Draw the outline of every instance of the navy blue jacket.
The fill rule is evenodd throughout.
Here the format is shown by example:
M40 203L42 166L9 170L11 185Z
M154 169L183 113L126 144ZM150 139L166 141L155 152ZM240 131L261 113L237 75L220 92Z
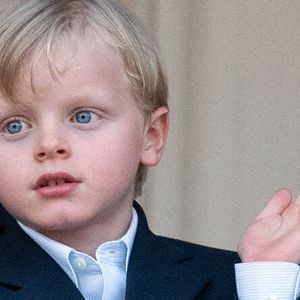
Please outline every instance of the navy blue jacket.
M190 300L194 299L215 300L235 300L234 263L239 261L236 253L197 245L177 240L156 236L149 230L145 216L140 206L136 202L135 205L139 219L138 227L128 267L127 281L126 300ZM47 254L20 229L16 221L0 206L0 299L9 300L13 299L28 300L83 300L82 296L73 283L65 273L54 261L51 257Z

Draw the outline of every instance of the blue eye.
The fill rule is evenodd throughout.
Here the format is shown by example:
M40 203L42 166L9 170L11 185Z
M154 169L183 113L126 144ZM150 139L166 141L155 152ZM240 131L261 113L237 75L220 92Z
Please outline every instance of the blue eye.
M75 118L78 123L85 124L89 123L92 119L92 117L91 112L87 111L80 111L75 114Z
M91 111L87 111L83 110L82 111L78 111L72 118L71 120L74 122L76 122L79 124L88 124L93 122L99 119L100 118L99 115Z
M13 120L15 121L10 121L7 125L6 123L5 130L6 132L12 134L17 134L21 132L23 128L23 122L22 122L19 120Z

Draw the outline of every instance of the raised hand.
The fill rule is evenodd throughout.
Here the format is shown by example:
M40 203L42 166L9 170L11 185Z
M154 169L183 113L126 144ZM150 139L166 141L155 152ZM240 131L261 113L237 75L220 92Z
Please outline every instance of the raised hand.
M238 247L238 252L242 261L244 262L263 261L284 261L293 262L299 264L300 262L300 195L293 203L291 193L286 189L281 189L275 193L267 205L257 217L255 221L247 228L240 241Z

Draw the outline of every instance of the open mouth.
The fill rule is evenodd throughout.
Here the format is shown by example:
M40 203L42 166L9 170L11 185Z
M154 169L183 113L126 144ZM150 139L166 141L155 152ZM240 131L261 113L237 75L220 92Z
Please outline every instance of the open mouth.
M35 185L34 184L34 189L38 189L48 187L58 186L62 185L75 183L79 183L80 181L69 174L64 172L61 172L57 173L52 173L45 174L39 177Z
M46 181L42 183L41 182L40 188L46 187L49 186L62 185L68 183L72 183L72 181L62 178L58 178L56 179L51 179Z

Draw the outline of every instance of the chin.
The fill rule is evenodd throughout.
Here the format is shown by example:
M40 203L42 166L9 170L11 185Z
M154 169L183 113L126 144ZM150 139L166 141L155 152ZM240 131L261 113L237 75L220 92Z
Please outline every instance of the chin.
M17 219L26 225L36 230L41 232L46 231L61 231L78 229L84 225L87 221L87 217L83 215L75 215L70 212L69 213L65 212L65 213L60 212L59 214L48 214L50 213L44 215L40 214L39 216Z

